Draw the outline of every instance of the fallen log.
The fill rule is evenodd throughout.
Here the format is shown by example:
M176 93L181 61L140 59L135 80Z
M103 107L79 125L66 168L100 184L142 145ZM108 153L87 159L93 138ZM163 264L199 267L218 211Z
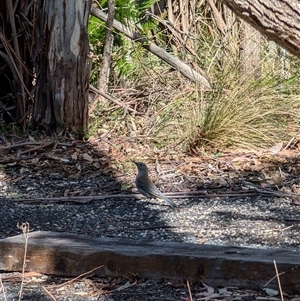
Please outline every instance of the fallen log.
M26 263L26 271L32 271L40 273L74 277L101 266L95 273L98 277L120 275L130 273L138 274L142 277L157 279L165 278L170 279L183 279L191 281L201 281L210 286L234 286L242 288L262 289L266 283L268 288L277 288L277 281L274 266L275 260L280 276L281 286L284 292L291 293L300 293L300 260L299 251L272 249L256 249L250 248L192 244L172 242L135 241L131 240L104 238L95 238L88 236L65 233L58 233L42 231L29 233ZM22 271L25 240L23 235L19 235L0 240L0 271Z

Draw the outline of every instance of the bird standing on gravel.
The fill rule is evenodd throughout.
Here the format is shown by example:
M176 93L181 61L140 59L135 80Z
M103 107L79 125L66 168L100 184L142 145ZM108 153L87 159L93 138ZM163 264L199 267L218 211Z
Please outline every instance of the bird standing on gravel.
M135 163L138 169L138 173L136 177L135 183L137 188L140 193L148 198L155 198L162 199L166 202L173 208L176 207L175 203L170 199L160 192L159 190L153 183L149 177L148 172L148 170L147 165L141 162L137 162L131 161Z

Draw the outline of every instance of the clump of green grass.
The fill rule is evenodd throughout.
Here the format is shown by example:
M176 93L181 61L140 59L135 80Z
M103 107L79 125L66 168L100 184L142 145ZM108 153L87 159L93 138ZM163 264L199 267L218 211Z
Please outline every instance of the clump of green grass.
M229 83L220 81L218 88L211 92L206 93L199 98L193 109L190 113L190 122L186 124L188 132L188 140L187 147L194 150L209 147L220 149L231 148L254 149L263 149L268 148L279 142L287 142L299 132L299 118L300 96L289 92L293 85L285 80L268 76L262 78L254 80L243 80Z

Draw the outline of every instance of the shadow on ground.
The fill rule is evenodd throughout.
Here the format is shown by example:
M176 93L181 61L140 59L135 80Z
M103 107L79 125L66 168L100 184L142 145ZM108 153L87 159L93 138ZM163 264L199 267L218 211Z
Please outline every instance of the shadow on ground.
M283 181L298 185L299 157L295 157L262 164L260 169L254 164L235 170L228 168L231 161L227 157L216 160L193 158L175 164L181 165L180 172L173 172L172 177L163 177L166 182L172 182L171 186L167 184L161 189L165 191L192 190L202 189L208 193L218 193L219 197L208 197L181 199L174 199L179 206L174 210L154 200L148 201L144 199L123 197L106 198L99 200L90 200L86 203L72 202L73 197L125 194L131 194L134 187L135 167L125 172L119 172L114 160L106 152L89 144L73 141L52 142L47 146L39 142L25 141L21 140L10 144L2 144L0 159L1 168L0 175L1 210L0 215L1 224L0 231L1 238L21 234L16 224L28 221L31 231L40 230L44 231L65 232L101 237L154 241L175 241L188 243L241 246L263 248L269 247L298 249L300 233L300 207L294 205L291 199L262 196L258 194L253 196L221 197L222 193L238 191L241 187L241 177L248 180L261 182L261 177L279 172L288 176ZM115 282L111 287L126 285L128 279L123 275L122 279ZM154 291L153 282L146 280L139 284ZM171 289L168 282L161 282L174 294L174 285ZM47 198L56 198L55 202L47 202ZM129 300L147 300L142 298L131 299L127 296ZM36 199L34 203L27 202L28 199ZM117 291L115 297L122 295ZM153 169L153 164L148 166ZM245 156L247 163L249 158Z

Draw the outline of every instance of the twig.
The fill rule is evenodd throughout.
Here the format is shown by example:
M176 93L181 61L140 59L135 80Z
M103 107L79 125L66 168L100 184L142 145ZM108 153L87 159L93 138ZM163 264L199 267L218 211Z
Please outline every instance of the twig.
M14 202L35 203L58 203L69 202L82 203L86 203L97 200L115 199L115 201L120 201L119 199L131 198L132 199L140 199L144 197L140 194L111 194L113 195L91 196L79 196L61 197L43 198L45 197L37 198L11 198L7 197L6 200L13 200ZM194 191L189 194L187 192L183 192L173 193L165 193L166 196L170 196L177 199L186 198L201 197L205 198L228 197L249 196L253 196L257 195L257 192L245 193L240 193L208 194L204 194L201 192Z
M4 301L7 301L5 290L4 286L3 285L2 279L0 277L0 291L4 292L3 293Z
M89 271L79 275L79 276L76 277L68 281L61 284L56 285L44 286L47 288L59 288L71 283L83 277L88 275L101 268L103 268L103 265L99 266Z
M30 145L39 145L42 143L40 142L25 142L21 143L13 144L7 146L1 147L0 150L2 150L14 148L25 146Z
M280 291L281 301L284 301L284 299L281 286L280 280L277 267L276 262L274 259L274 265L276 273L276 275L278 283L279 291Z
M21 155L23 155L27 153L32 152L39 149L48 147L49 146L53 144L53 142L46 142L48 143L44 143L35 147L31 148L27 150L22 151L20 154Z
M57 301L55 297L49 292L45 286L42 286L43 289L49 296L53 301Z
M210 89L210 84L207 78L206 78L194 70L187 64L181 61L176 57L175 57L166 51L136 32L131 30L119 21L115 20L114 19L113 26L115 29L134 41L141 43L142 47L146 49L164 61L175 69L179 71L182 75L194 82L198 82L203 85L206 89ZM91 15L95 16L105 22L107 19L107 15L99 9L92 7L91 10Z
M283 149L284 150L286 150L291 144L296 137L294 135Z
M294 271L294 270L299 268L300 267L296 266L295 267L290 269L290 270L282 272L278 274L279 276L290 272ZM265 287L274 280L277 276L277 275L273 276L263 287Z
M275 196L280 197L296 197L300 198L300 194L295 193L287 192L276 191L268 188L264 188L260 186L254 184L250 182L244 181L245 186L249 187L257 191L258 193L263 194Z
M18 76L15 70L13 65L12 65L10 57L1 51L0 52L0 57L6 62L9 67L11 72L12 72L14 78L17 79L18 77Z
M25 246L24 253L22 270L22 274L21 285L19 293L19 301L22 299L23 288L24 286L25 274L26 260L28 244L29 222L25 222L21 224L22 225L17 224L17 227L22 230L25 240Z
M14 148L25 146L35 145L39 145L44 144L49 142L23 142L21 143L13 144L6 146L0 148L0 150L4 150ZM65 142L57 142L57 145L61 146L72 147L70 146L75 146L79 148L86 147L86 145L81 145L77 144L75 141L71 143ZM54 141L53 141L50 143L54 143Z
M194 301L193 300L190 288L189 282L187 279L187 286L189 294L190 300L190 301Z
M32 155L30 155L25 157L21 157L15 158L16 157L11 158L7 158L7 159L0 160L0 163L3 164L14 163L19 161L32 159L34 156Z
M18 78L16 78L17 81L19 86L20 92L20 96L19 94L17 98L18 100L18 111L20 114L22 118L24 118L25 108L25 98L24 87L25 89L23 74L22 70L22 66L19 61L21 60L21 56L20 51L17 35L16 23L15 22L14 11L12 1L6 0L6 7L8 14L10 24L13 37L13 39L14 51L17 58L19 58L16 64L16 71L18 74ZM25 125L23 121L23 123L23 128ZM6 49L5 45L4 46ZM19 115L18 118L20 117Z
M142 113L140 113L135 110L128 105L124 104L117 100L104 93L98 89L94 87L91 85L89 85L89 89L97 94L98 94L105 98L114 103L120 107L121 107L134 113L138 115L142 115ZM89 111L89 115L94 109L93 105L92 107ZM94 101L97 102L97 99Z
M131 284L130 285L130 282L128 286L127 283L124 285L122 285L122 286L112 290L108 291L105 293L103 293L107 295L112 293L114 292L123 290L133 286L136 285L137 281L136 279L135 282Z

